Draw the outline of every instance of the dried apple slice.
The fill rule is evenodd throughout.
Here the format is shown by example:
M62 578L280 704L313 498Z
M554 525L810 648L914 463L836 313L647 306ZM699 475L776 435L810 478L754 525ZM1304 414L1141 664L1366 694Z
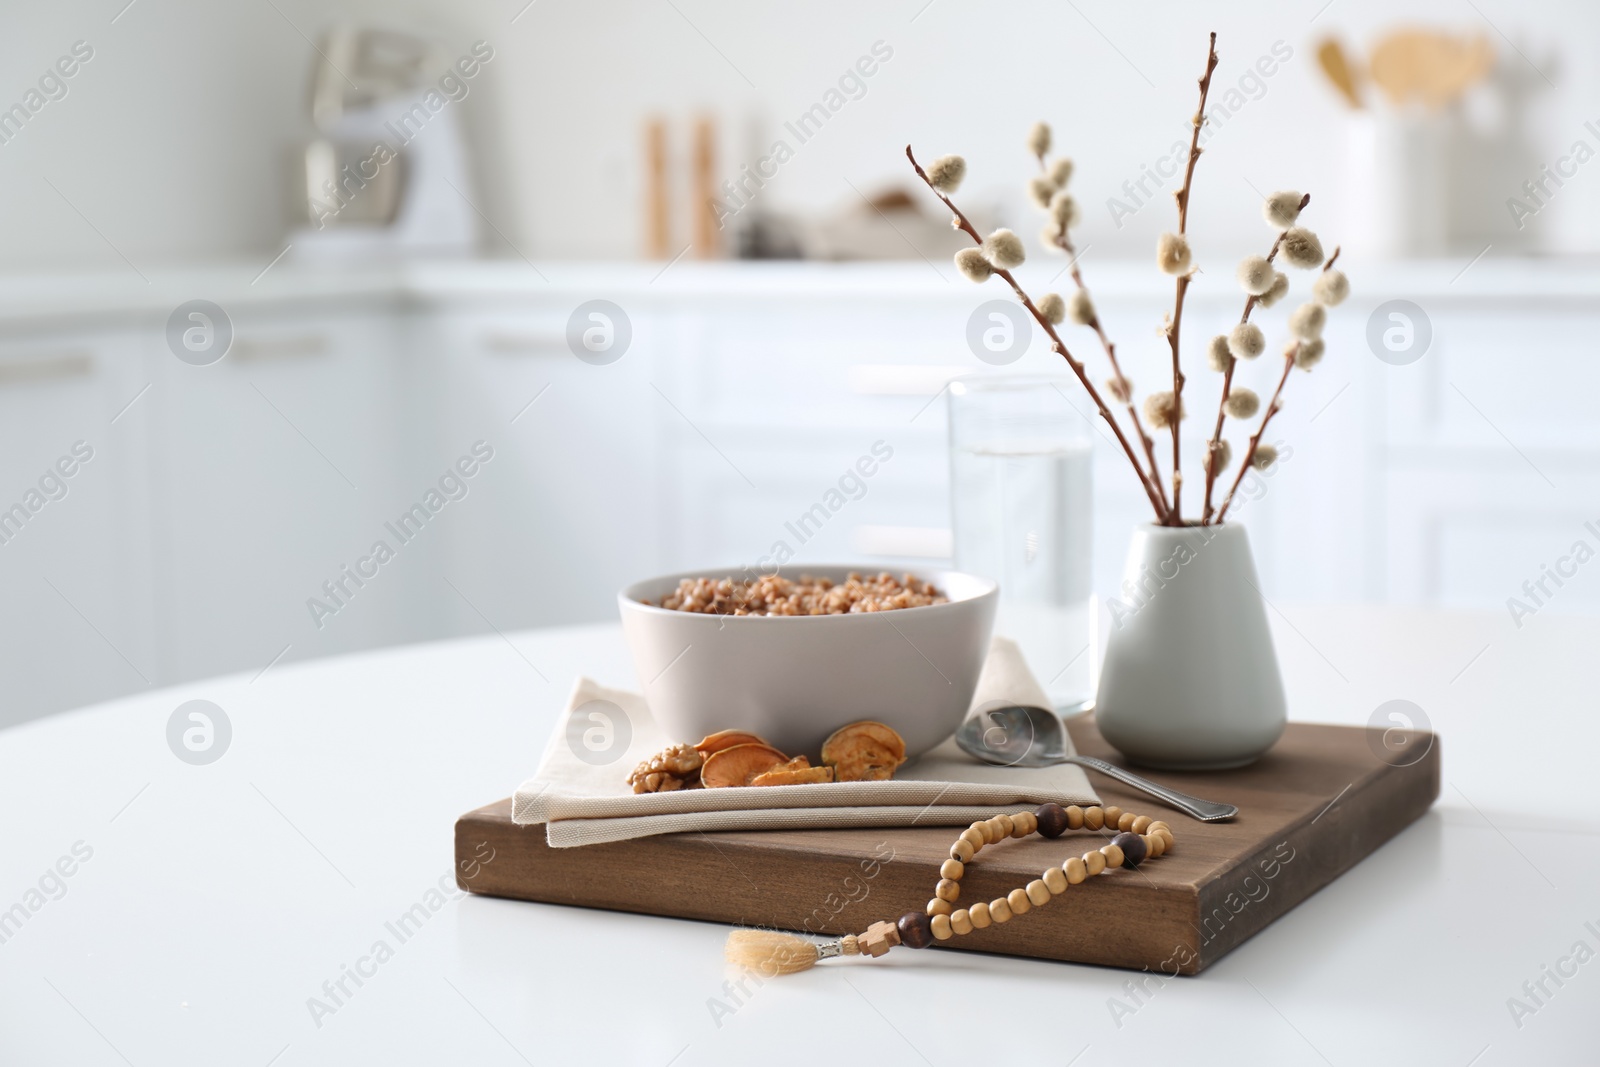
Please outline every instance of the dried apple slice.
M758 743L745 743L730 746L714 753L706 759L701 771L701 783L708 788L750 785L754 778L788 761L784 754L767 745Z
M834 780L834 770L830 767L810 767L803 756L794 761L774 768L755 777L750 784L754 786L773 786L830 783Z
M898 733L883 723L864 721L845 726L834 732L822 746L822 762L833 769L836 781L866 781L891 779L895 771L905 760L905 743Z
M745 731L730 729L710 734L693 746L703 759L734 745L751 744L767 745L766 739Z

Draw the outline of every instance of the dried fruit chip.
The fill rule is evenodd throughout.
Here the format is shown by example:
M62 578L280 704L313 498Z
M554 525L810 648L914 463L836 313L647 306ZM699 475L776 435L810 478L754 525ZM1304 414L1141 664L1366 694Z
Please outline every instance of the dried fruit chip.
M773 786L830 783L834 781L834 770L830 767L812 767L806 764L794 766L795 760L790 764L782 765L755 777L750 784L754 786Z
M857 781L888 780L905 760L905 745L903 739L890 727L879 722L866 721L847 725L834 732L822 746L823 763L833 769L836 781Z
M745 743L731 746L716 752L706 759L701 771L701 783L708 788L749 785L759 775L787 762L787 756L768 745L757 743Z
M693 746L704 759L721 750L740 744L753 744L768 745L765 739L751 733L739 730L724 730L709 735Z

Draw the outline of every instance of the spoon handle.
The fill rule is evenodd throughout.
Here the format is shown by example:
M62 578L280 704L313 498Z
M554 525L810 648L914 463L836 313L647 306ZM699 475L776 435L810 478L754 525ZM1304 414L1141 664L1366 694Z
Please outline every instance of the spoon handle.
M1095 770L1171 805L1204 822L1224 821L1233 818L1239 810L1235 805L1213 802L1197 798L1151 781L1120 767L1094 757L1078 755L1067 756L1064 761Z

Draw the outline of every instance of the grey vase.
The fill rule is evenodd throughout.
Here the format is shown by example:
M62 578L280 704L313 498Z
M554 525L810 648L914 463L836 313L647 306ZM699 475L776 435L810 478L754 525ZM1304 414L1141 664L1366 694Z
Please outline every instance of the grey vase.
M1254 762L1278 740L1286 723L1285 694L1246 531L1238 523L1216 526L1166 527L1147 525L1134 530L1121 590L1108 603L1111 619L1096 701L1096 721L1103 736L1132 761L1155 768L1193 770L1226 769Z

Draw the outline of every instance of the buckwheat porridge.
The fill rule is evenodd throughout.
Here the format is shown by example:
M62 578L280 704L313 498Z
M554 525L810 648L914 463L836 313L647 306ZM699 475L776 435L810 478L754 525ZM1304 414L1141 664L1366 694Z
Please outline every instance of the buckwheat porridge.
M870 577L852 571L843 583L803 574L797 581L774 575L747 580L701 578L681 580L676 590L664 597L658 606L677 611L740 616L751 615L795 616L877 612L946 603L948 598L931 584L906 573L901 580L886 572Z

